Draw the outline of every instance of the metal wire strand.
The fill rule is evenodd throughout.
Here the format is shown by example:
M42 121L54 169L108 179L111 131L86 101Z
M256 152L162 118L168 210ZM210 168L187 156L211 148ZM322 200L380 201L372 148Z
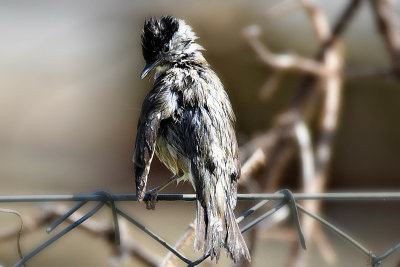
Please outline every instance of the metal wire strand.
M78 220L77 221L66 228L39 246L31 252L17 262L13 267L18 267L25 264L26 262L44 249L69 232L70 231L85 221L97 212L104 204L105 203L99 203L98 205Z
M372 264L375 265L376 265L399 249L400 249L400 242L398 242L392 247L382 254L383 255L373 257Z
M297 200L315 200L340 202L347 201L400 201L400 192L364 192L362 193L358 192L336 193L293 193L294 198ZM73 195L34 195L0 196L0 203L31 202L50 202L73 201L103 201L104 197L96 194L77 194ZM281 193L264 193L260 194L237 194L237 200L241 201L254 200L281 200L285 198L285 195ZM196 201L196 194L159 194L157 197L157 201ZM137 201L137 196L134 194L112 194L113 201ZM146 195L144 200L150 200Z
M268 200L264 200L258 203L254 206L246 211L240 216L236 219L236 221L238 224L246 218L265 205L270 201Z
M49 233L50 233L59 225L75 212L89 201L81 201L72 208L62 216L52 223L50 226L46 228L46 232Z
M324 219L317 215L310 212L303 207L299 204L297 204L298 209L300 210L320 223L336 233L337 234L348 241L350 243L361 251L369 257L372 255L372 252L366 248L349 235Z
M255 219L240 229L241 233L245 232L276 212L283 207L288 204L290 205L297 228L300 241L305 250L305 243L304 236L302 233L298 215L296 206L295 208L296 203L290 190L286 189L279 191L281 193L286 197L277 204L274 207ZM245 212L239 217L236 219L237 223L241 222L247 217L254 213L257 210L268 203L268 200L263 200ZM197 259L189 264L188 267L197 265L206 259L211 255L208 251L207 253ZM294 204L294 209L293 207Z
M104 197L105 198L103 202L106 202L111 209L112 213L113 220L114 226L114 232L115 244L120 245L120 232L119 227L118 218L116 210L115 202L112 195L109 192L105 191L99 191L94 193L95 195L99 195Z
M287 189L282 189L284 190L279 191L285 195L288 202L288 204L291 210L292 214L297 230L300 243L303 249L306 250L306 244L305 239L301 226L295 199L292 192L291 191Z
M186 263L190 264L191 262L189 259L184 256L171 245L144 225L132 217L122 210L118 208L116 208L116 212L143 231L163 246L169 250L173 253L179 258Z
M7 213L12 214L18 217L20 223L19 228L17 235L17 251L20 258L21 260L23 257L23 255L21 247L21 239L23 228L24 223L22 217L22 216L18 211L10 209L0 208L0 212L3 213Z
M312 194L292 193L287 190L282 190L277 193L271 194L238 194L238 200L245 201L252 201L257 200L261 201L237 218L237 222L239 223L272 200L281 200L274 207L241 228L241 233L246 231L277 211L285 205L289 204L295 219L298 231L300 242L304 242L304 237L302 238L301 228L297 218L297 209L314 219L343 238L357 248L369 258L372 267L382 266L382 261L400 249L400 242L396 244L381 255L377 256L349 235L332 224L315 214L307 210L295 201L300 200L349 201L400 201L400 192L351 193L324 193ZM119 194L113 195L103 191L92 194L74 195L39 195L17 196L0 196L0 202L39 202L62 201L81 201L49 227L46 231L50 232L55 229L58 225L89 201L101 201L94 208L75 222L36 248L31 252L17 262L14 267L21 266L44 249L92 216L105 204L111 208L116 232L116 240L118 240L119 233L118 226L115 222L117 218L117 214L123 217L143 231L174 254L181 260L190 266L195 266L208 258L211 254L207 253L197 259L192 261L183 255L172 246L152 231L122 210L115 206L115 201L133 201L138 199L135 194ZM184 194L165 194L157 196L159 201L192 201L197 198L194 194L182 195Z

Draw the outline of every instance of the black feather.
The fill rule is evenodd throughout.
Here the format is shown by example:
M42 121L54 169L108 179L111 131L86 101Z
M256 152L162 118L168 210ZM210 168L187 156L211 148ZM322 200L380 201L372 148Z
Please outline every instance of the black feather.
M147 63L151 63L155 62L158 56L159 52L163 49L164 45L168 43L171 39L174 33L178 31L179 27L179 20L170 16L163 16L159 19L152 17L145 20L144 26L141 38L142 42L142 48L143 56Z

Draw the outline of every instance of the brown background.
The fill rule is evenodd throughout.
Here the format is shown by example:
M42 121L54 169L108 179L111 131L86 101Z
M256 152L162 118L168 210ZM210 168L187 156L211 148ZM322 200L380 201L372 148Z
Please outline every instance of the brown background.
M242 29L250 24L259 24L263 30L262 39L274 51L282 53L291 52L307 56L313 55L318 45L306 16L301 11L271 22L266 17L265 12L275 1L168 1L87 1L10 1L0 3L0 194L42 194L87 193L101 189L116 193L135 193L131 159L133 153L137 122L142 100L152 84L151 79L140 80L139 75L144 63L141 56L140 35L144 19L151 15L171 14L184 19L194 28L200 38L198 42L206 48L205 55L222 80L230 97L237 116L237 131L241 144L270 127L276 114L286 108L299 74L289 74L268 102L258 101L257 93L270 71L260 62L241 36ZM391 79L347 80L344 85L343 111L334 150L329 186L330 191L368 191L385 190L394 191L400 189L400 85ZM342 204L326 204L324 211L327 217L352 234L376 251L381 252L400 239L398 204ZM104 243L75 231L35 258L29 266L106 266L110 252ZM344 36L346 68L388 65L388 57L383 44L377 34L368 5L364 5ZM124 205L149 225L154 227L170 241L174 242L194 216L193 205L188 203L160 203L154 212L147 212L141 204ZM265 242L258 247L258 256L254 257L255 266L284 266L287 249L284 242ZM329 234L340 258L337 266L366 266L366 258L336 237ZM18 258L12 241L0 244L0 264L10 265ZM150 187L171 174L155 159L149 180ZM347 1L317 1L333 20ZM46 237L42 231L22 238L24 251L28 251ZM298 178L295 165L285 180L284 186L294 187ZM0 207L13 208L29 214L35 205L1 204ZM15 221L7 215L0 214L0 229L12 227ZM321 259L311 246L311 266L321 266ZM165 192L193 192L188 185L170 188ZM141 235L143 242L161 253L166 251Z

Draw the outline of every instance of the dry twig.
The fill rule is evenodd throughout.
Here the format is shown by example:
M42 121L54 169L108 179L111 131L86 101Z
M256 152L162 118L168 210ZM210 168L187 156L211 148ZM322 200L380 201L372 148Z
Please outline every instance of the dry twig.
M325 66L313 60L301 57L296 55L276 54L272 53L259 39L261 31L259 25L253 25L248 27L243 30L243 35L244 37L263 62L269 66L275 69L288 71L288 70L305 72L320 76L326 75L327 73Z
M283 76L283 72L279 70L272 70L272 72L266 80L263 85L259 91L259 95L260 99L264 101L269 99L271 96L276 90Z
M320 136L316 144L315 153L315 175L312 179L312 183L303 185L305 192L309 193L324 192L327 184L329 165L331 158L333 142L337 126L340 108L341 88L342 53L337 44L337 39L333 39L329 30L327 17L318 8L307 1L302 0L303 4L309 13L315 28L321 40L331 44L329 47L323 45L323 53L317 55L317 61L320 57L324 64L329 71L329 75L324 77L320 77L323 91L324 99L321 116L321 124L319 132ZM345 11L333 30L333 34L338 34L339 30L343 31L346 25L345 21L351 18L358 5L357 1L353 1ZM293 250L294 254L294 258L289 262L289 266L295 266L299 267L305 265L305 256L302 252L297 243L296 243ZM305 234L309 237L313 236L316 224L307 217L303 217L302 223ZM321 202L309 202L304 204L306 208L318 214L321 208ZM330 247L325 247L325 251L332 251L328 253L322 255L329 255L334 253ZM322 234L321 230L317 233Z
M244 36L261 60L273 68L280 70L299 70L307 74L297 89L288 113L283 115L283 122L289 117L302 118L306 104L310 102L311 93L317 81L321 81L324 94L324 104L322 110L320 135L316 147L316 183L306 189L312 192L322 192L326 185L328 168L330 160L334 133L336 129L340 105L341 75L340 77L342 52L338 49L337 42L360 4L360 0L353 0L342 13L331 34L328 22L324 13L309 1L304 0L300 2L309 15L316 31L318 37L322 43L316 55L314 60L293 57L287 60L288 56L284 57L274 55L256 38L259 34L259 29L253 26L244 32ZM265 139L263 148L268 159L268 165L264 174L268 179L269 186L275 186L282 172L282 168L287 164L293 154L286 137L288 132L282 130L288 127L282 127L282 115L272 129L259 139ZM295 253L291 264L304 262L296 247ZM313 230L313 222L307 220L304 228L309 236ZM312 204L311 209L316 213L320 208L320 204ZM295 118L285 125L296 122ZM314 71L315 67L323 71ZM263 188L267 185L264 181Z
M391 0L371 0L372 8L375 15L377 27L383 38L389 54L392 64L393 73L397 78L400 82L400 27L398 19L398 15L395 10L395 1Z
M174 247L175 249L179 250L181 249L188 244L188 241L192 239L194 235L195 225L195 221L191 223L190 223L186 230L184 232L176 243ZM172 261L172 260L176 258L176 257L170 250L164 258L162 262L159 266L160 267L164 267L173 266Z

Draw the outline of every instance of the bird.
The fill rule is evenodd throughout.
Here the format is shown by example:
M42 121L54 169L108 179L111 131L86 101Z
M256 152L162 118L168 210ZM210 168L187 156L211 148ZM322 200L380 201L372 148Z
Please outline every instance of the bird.
M251 259L247 246L238 226L234 213L237 199L237 182L240 176L241 165L238 156L238 145L235 132L235 117L230 100L220 80L202 54L204 48L196 42L198 38L191 27L184 20L165 15L159 18L151 17L145 20L141 38L142 53L146 64L141 74L142 80L154 69L154 83L143 102L139 119L133 159L136 184L136 194L139 201L143 200L146 194L151 194L153 201L161 189L173 181L190 181L196 193L196 210L194 251L203 251L218 262L221 248L225 248L229 257L235 262ZM163 185L146 192L147 179L154 154L174 175Z

